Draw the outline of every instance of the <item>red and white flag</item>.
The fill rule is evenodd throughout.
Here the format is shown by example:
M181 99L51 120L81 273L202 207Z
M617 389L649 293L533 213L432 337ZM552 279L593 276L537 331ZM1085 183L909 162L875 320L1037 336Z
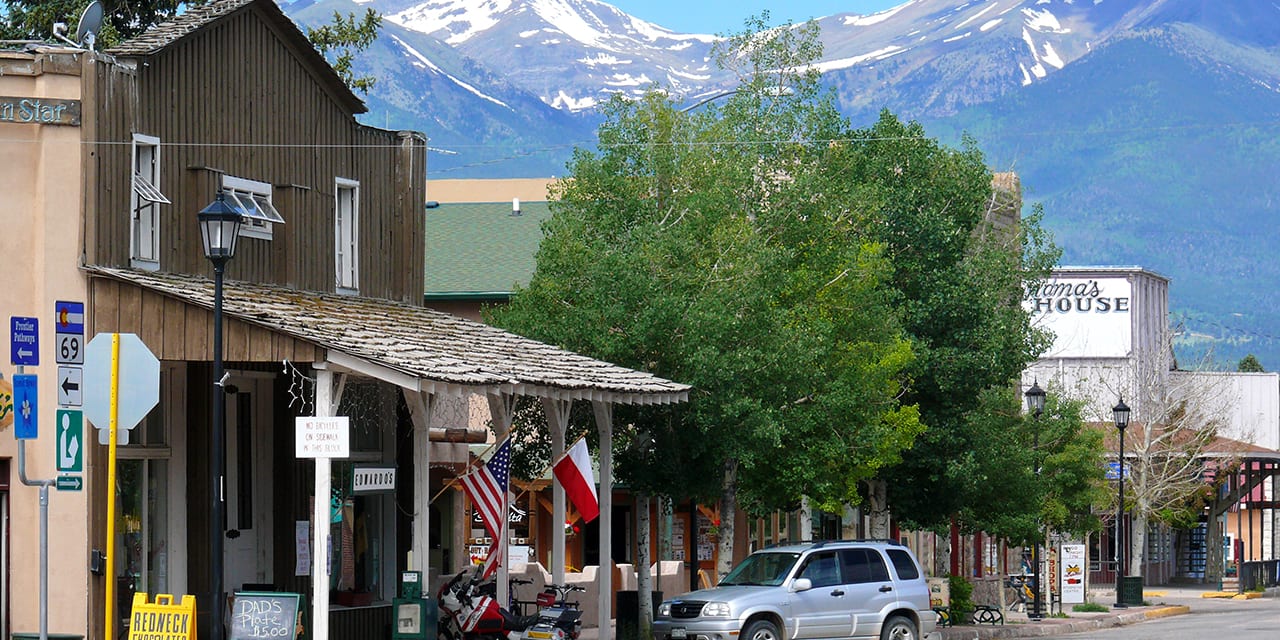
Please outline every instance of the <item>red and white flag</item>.
M594 480L591 461L585 438L571 446L553 466L553 473L563 488L568 498L581 515L584 522L590 522L599 516L599 502Z

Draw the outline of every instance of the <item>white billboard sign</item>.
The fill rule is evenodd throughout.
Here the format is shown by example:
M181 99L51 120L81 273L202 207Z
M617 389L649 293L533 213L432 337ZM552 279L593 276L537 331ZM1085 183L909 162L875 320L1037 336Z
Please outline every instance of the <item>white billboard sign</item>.
M1032 314L1034 326L1048 329L1055 334L1055 342L1041 358L1127 358L1132 350L1132 285L1126 277L1120 276L1113 278L1051 278L1028 292L1023 305Z
M1076 604L1085 602L1085 589L1086 548L1084 544L1063 544L1061 548L1061 575L1062 579L1061 590L1063 604Z

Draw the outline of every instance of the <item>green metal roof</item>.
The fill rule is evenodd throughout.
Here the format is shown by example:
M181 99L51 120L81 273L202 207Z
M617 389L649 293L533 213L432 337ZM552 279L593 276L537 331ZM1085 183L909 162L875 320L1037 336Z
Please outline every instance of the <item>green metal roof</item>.
M438 207L425 209L425 300L506 299L516 285L527 285L535 269L535 255L542 237L541 224L551 216L547 202L521 202L521 216L511 216L511 201L492 203L442 204Z

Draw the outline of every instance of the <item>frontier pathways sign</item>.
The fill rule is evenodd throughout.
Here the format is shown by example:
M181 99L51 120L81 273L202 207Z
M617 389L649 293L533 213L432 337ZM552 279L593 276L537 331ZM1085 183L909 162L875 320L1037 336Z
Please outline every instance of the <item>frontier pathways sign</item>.
M1100 277L1078 278L1054 277L1027 292L1023 305L1032 315L1037 326L1048 329L1055 334L1054 344L1042 358L1068 357L1127 357L1132 349L1132 284L1126 276L1119 275L1113 278Z

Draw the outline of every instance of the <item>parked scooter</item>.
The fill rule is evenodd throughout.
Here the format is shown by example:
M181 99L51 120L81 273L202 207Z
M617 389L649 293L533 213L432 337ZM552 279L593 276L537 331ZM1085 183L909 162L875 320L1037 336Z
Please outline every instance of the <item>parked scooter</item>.
M472 570L461 572L440 588L437 597L440 614L438 633L441 640L519 640L524 632L538 620L537 616L515 616L500 606L494 596L495 586L492 579L484 580L479 579L480 566Z
M548 585L545 591L537 596L537 602L541 609L538 614L536 623L523 632L522 640L577 640L580 634L582 625L581 617L582 613L577 602L567 602L567 596L570 592L585 591L584 587L573 585Z

